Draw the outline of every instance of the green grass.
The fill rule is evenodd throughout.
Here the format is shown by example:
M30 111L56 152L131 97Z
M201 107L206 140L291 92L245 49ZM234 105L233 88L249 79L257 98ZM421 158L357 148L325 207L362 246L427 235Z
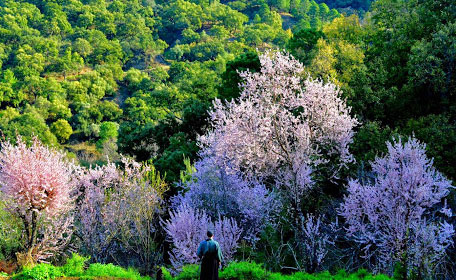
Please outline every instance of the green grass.
M99 277L109 276L112 277L125 279L140 280L148 280L150 277L142 277L137 270L133 269L134 268L125 269L121 267L110 264L106 264L93 263L89 267L85 272L84 276Z
M261 264L257 264L253 262L233 262L220 272L219 275L220 280L390 280L392 279L384 275L371 275L368 271L361 269L354 273L349 274L343 270L341 270L335 274L331 274L327 271L315 274L310 274L302 272L297 272L290 275L285 275L278 273L272 273L265 270ZM163 276L164 280L199 280L199 272L198 265L188 265L183 267L182 272L173 278L170 273L166 268L162 268Z
M63 271L61 267L57 267L49 264L40 264L33 267L34 268L29 268L25 267L20 273L12 277L13 280L44 280L53 279L64 276Z
M69 258L64 266L59 267L48 264L39 264L31 268L24 268L22 271L15 275L11 276L11 280L47 280L59 278L63 279L66 277L72 277L72 279L88 280L89 279L120 279L143 280L150 280L150 277L142 277L137 270L130 268L126 269L112 264L106 264L92 263L86 270L86 264L89 259L73 253L73 257Z
M40 264L30 268L25 268L17 274L10 277L13 280L37 280L64 279L69 276L71 279L90 280L126 279L137 280L150 280L150 278L142 276L136 269L130 268L126 269L112 264L105 264L93 263L87 266L88 258L75 254L67 260L65 265L59 267L48 264ZM384 275L373 275L363 269L351 274L341 270L335 274L331 274L327 271L315 274L310 274L302 272L297 272L290 275L285 275L278 273L272 273L268 271L260 264L252 262L233 262L219 273L220 280L390 280L392 279ZM167 269L162 266L163 280L199 280L199 265L186 265L179 274L173 277ZM0 276L9 277L4 274L0 274Z

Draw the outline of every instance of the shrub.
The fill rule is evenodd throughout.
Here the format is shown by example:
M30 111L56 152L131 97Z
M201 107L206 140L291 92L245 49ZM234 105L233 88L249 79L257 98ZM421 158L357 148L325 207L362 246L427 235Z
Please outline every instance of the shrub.
M200 266L197 264L193 264L191 265L187 265L183 267L182 268L182 272L179 273L179 275L177 275L175 279L178 280L198 280L199 278L200 270Z
M6 206L5 205L4 197L0 194L0 260L8 260L14 258L14 253L20 251L23 246L22 233L22 226L19 220L12 215L12 214L5 210Z
M330 279L339 280L367 280L390 280L391 278L381 274L377 275L373 275L368 272L367 270L363 269L359 269L358 271L352 274L348 275L348 274L345 270L341 270L332 278Z
M73 133L73 131L71 125L67 122L69 121L62 119L60 119L56 121L51 125L51 131L57 138L60 143L64 143L67 142L70 137Z
M111 264L103 264L95 263L90 265L88 269L84 271L84 267L89 258L83 257L77 254L73 254L71 258L67 260L66 264L62 267L58 267L48 264L41 264L37 265L32 268L27 267L21 272L12 278L14 280L48 280L66 276L77 277L81 280L104 278L113 278L137 280L150 280L150 277L141 277L138 271L132 268L127 269ZM173 280L168 271L167 277L169 275L165 280Z
M102 277L108 277L106 276L126 279L137 280L147 280L151 278L147 277L141 277L138 271L132 268L126 269L122 268L122 267L111 264L104 264L94 263L89 266L85 273L85 276Z
M384 275L371 275L367 270L361 269L354 273L349 274L344 270L340 270L334 275L327 271L316 274L310 274L303 272L299 272L289 275L284 275L280 273L270 273L261 266L263 265L252 262L234 262L229 264L226 268L219 273L219 278L222 280L390 280L392 279ZM170 273L166 268L162 267L163 277L164 280L199 280L199 266L194 264L183 266L183 270L180 274L173 278Z
M67 259L66 264L62 267L64 275L67 276L81 276L84 274L85 266L86 262L91 258L89 257L83 257L76 253L73 253L71 258Z
M12 279L23 280L46 280L55 279L55 278L64 276L62 269L49 264L45 264L44 263L36 265L32 268L29 268L25 267L22 272L21 272Z
M383 274L378 274L380 275L371 276L365 279L385 280L389 280L392 279L387 276Z
M173 278L170 272L165 267L161 267L162 272L162 276L163 280L173 280Z
M254 262L250 263L251 262L233 262L228 265L220 274L220 278L225 279L254 280L259 280L266 279L266 271L261 265Z

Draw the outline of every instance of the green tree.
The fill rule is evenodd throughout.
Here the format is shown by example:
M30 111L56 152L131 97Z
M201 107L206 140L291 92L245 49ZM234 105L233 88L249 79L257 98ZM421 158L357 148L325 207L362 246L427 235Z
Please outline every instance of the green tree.
M301 19L300 19L298 23L294 26L294 30L297 31L296 33L300 32L302 30L311 29L311 25L309 20L308 17L306 17Z
M309 7L308 14L309 15L311 24L313 28L318 28L321 26L317 26L314 24L312 24L318 20L321 21L320 18L320 6L313 0L312 0Z
M69 121L62 119L60 119L56 121L51 125L51 131L57 138L59 142L59 143L63 143L67 142L70 137L73 133L73 131L71 125L67 122Z
M17 81L13 72L9 68L2 73L2 77L0 80L0 104L8 103L14 106L18 106L26 97L22 91L18 91L16 87Z
M248 70L252 72L256 72L260 70L261 65L260 64L259 58L256 52L246 52L235 58L234 60L227 62L226 71L222 75L222 81L221 85L218 89L218 96L223 99L230 100L238 97L240 93L239 84L241 83L241 79L238 73L239 72Z
M118 130L119 128L119 124L115 122L104 122L100 124L99 139L96 144L96 145L99 150L103 149L103 144L111 140L115 142L116 142L119 134Z
M256 23L261 23L262 20L260 16L258 15L260 14L255 14L253 21Z
M439 115L430 115L415 119L410 119L407 123L400 131L405 135L415 135L416 138L427 144L426 149L429 156L433 158L436 167L453 180L456 180L456 167L451 163L456 161L456 122L443 113Z
M328 20L330 11L329 7L324 3L320 3L319 6L319 10L320 18L324 21Z
M444 26L439 30L432 34L432 37L427 40L421 40L412 46L407 66L409 77L408 86L412 88L411 90L417 92L423 92L423 95L417 96L420 100L424 111L437 112L441 111L442 106L455 111L456 93L456 65L454 62L456 55L456 22ZM427 102L429 98L433 102Z
M57 140L56 136L52 133L42 117L37 113L32 111L20 115L11 119L6 125L4 124L1 125L0 129L8 139L16 139L16 135L20 135L24 137L25 140L30 141L33 136L37 136L43 143L51 145L57 145Z
M31 46L27 45L22 45L17 51L15 55L17 61L17 65L15 68L15 73L19 78L23 78L33 76L39 76L44 69L46 59L43 54L35 52Z
M311 60L312 60L316 53L315 47L319 39L324 37L324 32L307 28L309 29L302 29L297 33L293 35L287 46L287 48L291 53L294 57L298 59L306 65L310 64Z
M294 15L298 15L298 12L301 5L301 0L291 0L290 3L290 13Z
M176 32L181 31L187 29L196 30L202 27L202 20L204 20L204 16L202 8L198 5L184 0L176 0L171 2L164 8L164 12L162 16L163 20L162 21L161 37L165 39L166 42L172 42L176 37Z
M270 0L270 5L278 8L279 10L284 11L289 11L290 9L290 0Z
M65 79L67 75L70 72L77 70L83 65L84 61L80 55L76 52L72 52L72 48L68 47L65 51L64 56L60 57L58 63L57 61L56 70L59 72L63 72L64 76Z
M308 14L311 4L310 0L301 0L301 2L299 6L298 6L296 10L296 14L293 15L297 16L302 17Z

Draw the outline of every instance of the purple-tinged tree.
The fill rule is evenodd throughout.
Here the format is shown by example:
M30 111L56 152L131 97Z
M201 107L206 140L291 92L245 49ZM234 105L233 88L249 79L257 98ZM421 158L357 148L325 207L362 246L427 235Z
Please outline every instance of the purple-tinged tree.
M84 248L96 262L106 262L113 245L110 236L107 231L105 224L104 210L106 201L106 190L115 186L120 180L120 175L114 163L108 163L107 165L90 168L81 178L80 186L82 193L82 200L79 209L78 217L80 224L78 231L82 239Z
M242 230L234 219L230 218L220 217L214 224L204 210L198 210L186 204L180 204L176 209L171 211L169 220L162 222L169 241L173 243L173 248L170 252L170 261L176 271L179 271L184 264L193 264L197 263L199 259L196 253L200 242L207 238L206 233L208 229L214 230L215 239L219 242L226 261L230 261L236 251Z
M250 180L273 179L276 185L281 186L290 200L295 213L299 212L299 204L303 197L314 184L314 172L324 164L329 172L330 179L336 177L339 169L354 160L347 147L352 142L353 128L358 122L350 116L350 110L341 97L339 89L331 83L325 84L321 81L302 78L304 68L301 63L289 55L281 53L267 53L260 56L261 71L254 73L248 71L239 73L244 81L241 85L242 91L240 98L226 103L216 99L210 115L212 130L200 139L203 156L215 157L218 166L225 166L233 172L241 171Z
M90 169L81 181L84 195L80 209L79 218L81 222L80 233L84 242L85 247L97 261L106 261L107 258L120 251L136 255L145 271L149 272L153 265L160 261L161 255L157 241L159 217L162 211L163 194L167 189L167 185L152 166L144 165L126 158L122 158L122 169L111 162L104 166Z
M72 162L68 160L65 153L43 145L36 136L29 147L19 135L15 145L8 141L1 142L0 161L0 189L3 194L5 207L11 214L20 219L23 224L25 239L25 254L18 254L18 261L25 265L45 260L64 250L71 238L73 231L73 219L74 201L80 169Z
M238 247L238 243L241 236L242 230L238 225L235 219L219 216L218 220L214 224L214 231L217 236L217 240L223 253L224 258L226 262L232 261Z
M155 264L160 263L162 255L160 246L157 242L160 226L160 216L163 211L163 196L168 188L167 184L153 166L139 163L130 159L123 157L121 160L123 167L118 169L120 174L120 181L115 189L109 191L109 197L104 212L106 225L110 234L120 241L124 251L136 254L139 258L140 263L142 267L146 272L150 272Z
M362 183L357 180L350 180L348 186L348 193L345 197L339 211L346 221L348 235L364 247L365 257L373 261L373 268L390 273L395 262L400 262L405 268L408 273L414 272L424 277L426 273L431 273L443 258L448 247L453 244L452 238L454 234L453 226L444 221L444 216L451 216L451 210L446 208L442 203L452 187L451 182L433 168L433 161L427 158L425 152L425 145L411 137L404 145L400 140L387 144L388 152L386 156L376 158L371 165L376 178L370 183Z
M333 250L340 231L337 220L332 223L325 223L320 216L316 217L310 213L303 217L302 215L298 230L295 232L296 238L295 247L292 251L296 264L298 270L304 270L312 273L323 269L324 262L327 261L327 256L331 249Z
M216 220L220 216L230 217L235 219L244 230L242 237L251 243L255 243L258 234L270 220L273 215L278 209L278 203L277 196L261 184L244 180L238 172L226 172L225 168L218 167L214 158L204 157L196 162L190 178L182 184L184 191L174 198L174 205L175 207L181 204L186 204L196 209L203 210L209 215L212 220Z
M210 227L211 221L209 216L202 210L196 210L185 204L181 204L177 209L170 212L170 218L163 223L166 234L167 232L168 241L172 242L173 248L170 252L170 261L174 268L177 269L181 268L185 264L192 264L197 263L198 257L196 254L197 248L199 244L206 236L206 232Z

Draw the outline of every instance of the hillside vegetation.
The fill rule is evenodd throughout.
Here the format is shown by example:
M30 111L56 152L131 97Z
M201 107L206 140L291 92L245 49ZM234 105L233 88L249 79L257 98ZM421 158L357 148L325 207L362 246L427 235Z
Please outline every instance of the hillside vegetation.
M0 0L0 215L0 259L10 267L19 266L18 275L40 262L51 262L42 268L60 272L52 266L64 264L71 251L89 257L95 268L111 262L154 276L162 265L170 278L195 279L196 249L209 228L215 231L229 266L256 270L266 279L329 279L333 277L419 279L455 279L456 164L456 2L451 0L331 0L323 1L291 0Z

